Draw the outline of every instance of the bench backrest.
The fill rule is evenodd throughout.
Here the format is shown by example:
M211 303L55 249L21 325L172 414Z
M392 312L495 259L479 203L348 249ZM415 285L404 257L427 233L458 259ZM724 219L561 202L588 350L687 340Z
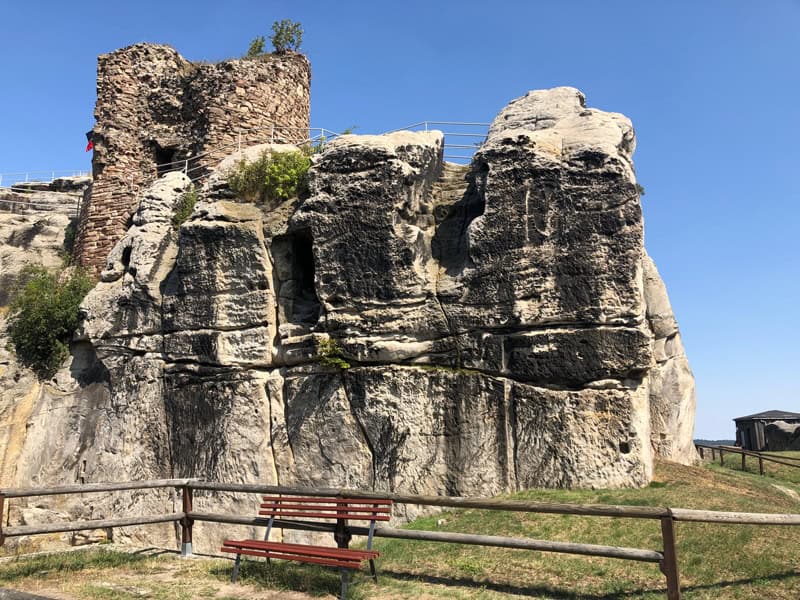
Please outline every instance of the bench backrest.
M272 517L279 519L285 517L297 518L375 521L390 521L392 501L387 499L331 497L309 497L282 495L280 496L263 496L258 515Z

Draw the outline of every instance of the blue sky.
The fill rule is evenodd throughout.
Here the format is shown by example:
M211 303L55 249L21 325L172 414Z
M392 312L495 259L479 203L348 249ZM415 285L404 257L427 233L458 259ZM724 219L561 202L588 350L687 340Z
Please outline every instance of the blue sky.
M217 2L106 2L5 2L0 51L0 173L37 169L90 169L84 134L93 125L96 55L140 41L170 43L189 59L214 61L243 54L253 37L268 34L272 21L288 17L304 24L304 49L312 63L312 125L337 130L356 124L359 132L379 132L422 120L489 121L508 101L530 90L570 84L583 90L590 106L624 113L633 120L639 141L635 158L639 180L645 187L646 244L666 281L698 386L697 437L733 437L733 417L773 408L800 411L798 324L800 185L800 0L547 1L349 2Z

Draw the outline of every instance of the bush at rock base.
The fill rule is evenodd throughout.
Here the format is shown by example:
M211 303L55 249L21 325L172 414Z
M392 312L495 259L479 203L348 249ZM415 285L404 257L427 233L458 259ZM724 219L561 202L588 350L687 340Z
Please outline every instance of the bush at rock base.
M61 272L49 270L40 266L28 266L21 273L21 284L11 301L8 328L10 343L20 363L32 369L40 379L52 377L69 353L69 342L78 324L80 303L94 284L81 269Z

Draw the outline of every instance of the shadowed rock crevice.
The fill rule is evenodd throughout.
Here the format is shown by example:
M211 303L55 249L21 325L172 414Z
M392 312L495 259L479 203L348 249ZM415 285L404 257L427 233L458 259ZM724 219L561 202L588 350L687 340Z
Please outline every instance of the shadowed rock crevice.
M280 323L286 323L309 326L315 325L319 320L321 308L315 285L315 271L312 234L310 229L306 228L273 238L271 248L271 255L277 279L278 317Z
M442 177L434 185L436 228L431 244L431 252L433 257L444 269L448 276L454 276L461 272L465 267L470 266L468 229L471 223L485 213L485 201L477 185L474 171L469 171L446 162Z

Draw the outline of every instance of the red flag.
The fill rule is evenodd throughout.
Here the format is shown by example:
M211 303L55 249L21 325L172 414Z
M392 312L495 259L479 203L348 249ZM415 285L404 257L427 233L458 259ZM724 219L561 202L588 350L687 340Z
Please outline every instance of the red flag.
M86 152L93 150L93 142L91 141L89 141L86 147Z

